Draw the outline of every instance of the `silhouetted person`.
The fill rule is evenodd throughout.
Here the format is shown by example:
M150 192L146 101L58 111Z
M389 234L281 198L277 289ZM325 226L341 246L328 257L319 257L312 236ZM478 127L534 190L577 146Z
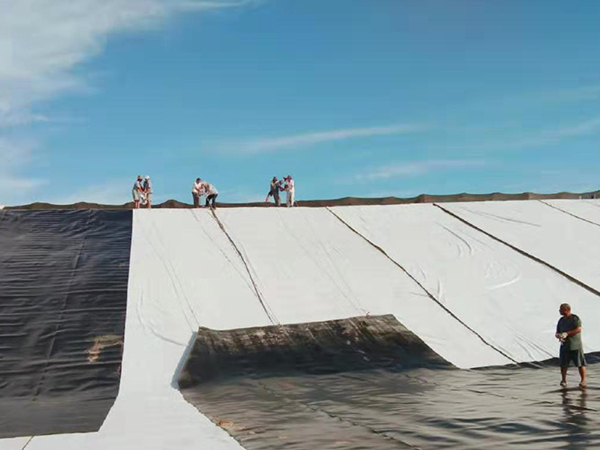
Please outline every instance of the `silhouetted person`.
M280 191L283 190L282 185L281 187L282 182L278 181L277 177L273 177L272 181L270 183L270 189L266 199L265 202L268 202L270 197L272 196L275 202L276 206L280 206Z
M143 188L144 196L145 194L146 205L148 209L151 209L153 193L152 186L150 179L150 176L146 176L144 181Z

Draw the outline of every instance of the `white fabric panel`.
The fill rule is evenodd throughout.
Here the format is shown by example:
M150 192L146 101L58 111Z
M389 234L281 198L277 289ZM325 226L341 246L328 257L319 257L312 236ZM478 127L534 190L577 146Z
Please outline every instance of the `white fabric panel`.
M600 298L568 280L551 269L524 256L450 216L431 204L415 205L351 207L340 207L331 209L363 235L382 248L460 318L492 344L519 362L537 361L557 356L559 345L554 336L560 302L569 301L585 323L600 315ZM587 351L600 351L600 329L591 326L585 329L584 344Z
M0 439L0 450L22 450L26 446L30 439L30 437L19 437L17 438ZM1 204L0 209L2 209Z
M215 425L182 398L174 382L179 365L185 358L185 352L199 325L215 328L234 328L270 324L256 298L244 268L224 235L206 211L174 210L141 210L134 213L125 342L120 393L99 433L35 437L26 450L129 450L133 449L158 450L202 449L209 450L238 450L242 447L223 430Z
M600 227L575 218L538 201L508 201L500 202L450 203L441 205L471 223L518 248L554 266L595 289L600 291Z
M218 216L244 255L266 301L279 321L286 324L329 320L367 314L394 314L400 322L416 334L445 359L462 368L503 364L512 362L487 345L428 297L422 289L384 255L350 230L324 208L266 209L241 209L219 210Z
M566 212L596 224L600 227L600 200L544 200L545 203Z

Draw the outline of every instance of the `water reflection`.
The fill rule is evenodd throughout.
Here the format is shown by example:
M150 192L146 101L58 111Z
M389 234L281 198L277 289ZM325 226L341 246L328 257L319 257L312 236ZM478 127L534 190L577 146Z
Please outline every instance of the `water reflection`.
M403 448L485 450L513 448L521 450L580 449L600 448L600 402L592 377L587 392L574 387L568 390L558 389L557 368L548 366L522 368L508 367L472 371L417 369L405 371L365 371L323 375L255 376L202 385L183 395L217 423L227 424L224 428L250 450L303 450L307 449L382 450Z
M564 448L569 449L585 449L590 448L589 430L588 427L590 420L588 416L589 412L587 402L589 396L587 389L583 390L579 389L563 389L561 392L563 411L563 423L566 431Z
M392 316L388 315L346 319L336 321L268 327L220 331L204 329L197 337L178 382L185 399L227 431L248 450L340 450L383 450L403 448L484 450L539 450L600 448L600 401L595 394L594 366L599 367L597 357L589 357L590 379L589 392L558 389L558 361L472 370L460 370L446 362Z

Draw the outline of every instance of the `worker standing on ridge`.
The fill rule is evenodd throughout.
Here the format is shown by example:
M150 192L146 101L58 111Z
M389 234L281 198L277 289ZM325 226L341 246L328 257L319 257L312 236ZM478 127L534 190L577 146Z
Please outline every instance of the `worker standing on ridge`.
M193 202L194 208L199 208L200 206L201 185L201 179L197 178L192 188Z
M206 181L202 181L201 186L200 195L206 195L206 200L205 207L211 206L212 210L216 208L216 199L218 195L218 191L213 185ZM212 207L210 204L212 201Z
M569 304L564 303L560 305L559 311L562 317L558 322L555 337L560 340L561 344L560 350L561 386L566 388L567 384L567 372L570 362L573 361L574 365L578 368L581 379L579 386L586 389L586 362L581 339L582 323L580 319L577 315L571 313L571 308Z
M138 175L136 182L135 182L132 190L132 194L134 202L134 208L138 210L140 206L140 202L143 191L142 182L142 176Z
M152 193L153 195L152 187L150 179L150 176L146 175L143 186L143 191L145 195L146 199L147 207L149 209L151 209L152 199Z
M293 207L295 203L295 185L294 181L290 175L284 178L286 182L284 190L287 192L286 205L288 207Z
M281 181L278 181L277 177L275 176L270 183L270 189L265 201L267 203L269 202L269 198L272 196L275 202L276 206L280 206L280 192L282 189L281 185Z

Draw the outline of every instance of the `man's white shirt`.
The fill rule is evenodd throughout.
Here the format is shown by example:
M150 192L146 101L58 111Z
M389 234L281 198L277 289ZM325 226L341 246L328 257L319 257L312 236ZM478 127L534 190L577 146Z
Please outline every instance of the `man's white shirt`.
M207 182L202 182L201 185L200 191L201 195L202 193L206 195L218 194L217 190L214 186Z

